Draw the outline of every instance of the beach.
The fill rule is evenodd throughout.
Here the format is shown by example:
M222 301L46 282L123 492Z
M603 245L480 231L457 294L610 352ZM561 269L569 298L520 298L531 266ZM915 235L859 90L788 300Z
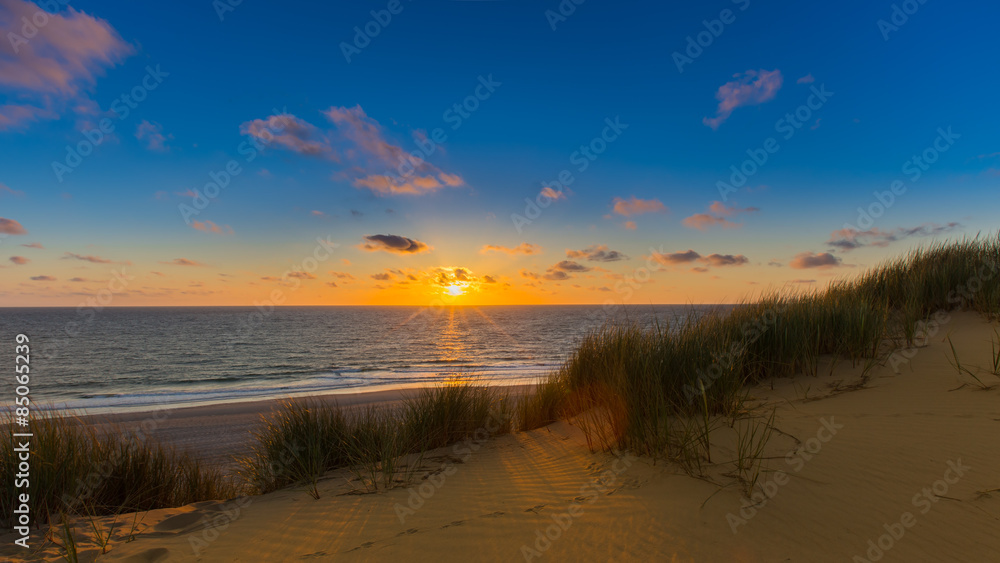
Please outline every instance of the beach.
M298 486L264 495L204 502L141 514L132 541L114 543L100 561L374 561L399 560L478 561L610 560L621 561L989 561L1000 551L1000 450L992 447L1000 433L1000 388L982 389L958 374L950 362L946 333L967 365L988 366L992 325L975 313L952 313L926 344L875 369L866 385L858 385L862 368L846 362L820 368L818 375L776 380L750 389L754 400L765 410L775 408L775 433L767 445L765 471L756 493L747 501L728 477L735 454L735 432L723 425L711 434L713 463L698 480L671 464L625 453L589 452L581 429L571 420L526 432L463 442L424 454L419 475L407 486L369 495L358 491L349 471L331 471L319 482L319 500ZM179 444L235 443L231 437L250 427L262 405L247 404L177 410L157 431ZM51 547L32 558L5 546L2 556L19 560L56 560L58 552ZM353 404L399 400L391 392L352 397ZM81 561L92 560L98 550L81 541ZM85 522L76 523L81 539L86 533Z

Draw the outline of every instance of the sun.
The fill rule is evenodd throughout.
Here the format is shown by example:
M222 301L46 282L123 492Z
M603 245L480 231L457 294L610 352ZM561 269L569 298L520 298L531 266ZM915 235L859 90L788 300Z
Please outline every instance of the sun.
M465 288L461 285L452 283L454 284L445 287L445 292L452 296L459 296L465 294Z

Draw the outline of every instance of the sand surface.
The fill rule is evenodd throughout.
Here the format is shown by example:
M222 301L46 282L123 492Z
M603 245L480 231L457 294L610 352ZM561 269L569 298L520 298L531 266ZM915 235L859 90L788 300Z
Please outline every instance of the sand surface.
M712 435L713 462L702 479L690 477L673 465L588 451L581 431L569 422L485 441L476 449L467 445L430 452L423 461L426 479L386 492L357 495L349 472L330 473L320 485L321 499L315 500L300 488L229 502L210 502L142 514L135 541L117 544L97 560L139 562L170 561L713 561L725 562L920 561L988 562L1000 560L1000 391L1000 378L989 373L991 325L973 314L955 314L906 363L876 368L866 386L857 388L862 368L845 363L822 367L819 375L780 380L751 389L763 415L776 407L776 431L768 444L766 465L754 506L744 500L732 477L736 432L723 423ZM993 388L983 391L949 364L950 349L943 336L950 333L963 363L982 367L977 376ZM7 535L0 555L23 561L26 554L9 547L13 536ZM50 547L34 560L57 560L57 551ZM93 560L94 548L81 560Z

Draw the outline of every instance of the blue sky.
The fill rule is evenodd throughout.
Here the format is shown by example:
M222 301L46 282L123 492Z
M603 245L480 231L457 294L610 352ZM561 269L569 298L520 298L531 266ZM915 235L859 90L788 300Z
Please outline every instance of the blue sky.
M998 176L997 37L992 27L1000 8L969 2L847 2L817 5L787 2L725 1L681 5L620 2L399 1L396 15L347 62L342 48L390 2L326 3L245 1L219 16L211 1L163 4L71 2L16 53L9 38L38 7L23 0L1 1L0 24L8 38L0 54L6 78L0 79L1 216L21 227L6 226L0 304L72 304L102 288L116 264L135 272L138 280L116 296L116 304L244 304L278 286L296 303L422 303L442 287L459 287L469 302L723 302L766 287L816 287L920 243L996 229ZM907 160L933 146L940 128L955 133L935 162L870 225L858 225L858 209L876 202L873 192L889 190ZM448 136L418 167L424 185L381 191L371 186L392 155L419 149L415 137L441 128ZM206 209L187 223L177 209L233 158L244 169ZM113 121L116 131L59 182L51 167L103 117ZM720 197L717 185L772 136L780 146L739 191L711 210ZM518 232L511 218L565 169L576 178L540 216ZM337 252L292 291L286 276L320 236L338 241ZM275 111L297 133L270 144L250 163L239 152L240 145L271 124ZM124 118L112 111L114 101L140 84L151 65L169 74ZM581 172L571 156L615 119L628 126ZM775 130L781 118L799 109L819 88L833 93L788 140ZM491 77L494 87L458 128L445 112ZM721 32L679 71L672 55L722 17ZM626 293L619 282L652 263L651 280ZM569 253L593 247L617 250L630 258L610 260ZM894 5L913 11L897 29L880 28L879 20L893 22ZM538 252L483 252L488 244L514 249L524 242L541 248ZM164 263L179 258L204 265L186 268Z

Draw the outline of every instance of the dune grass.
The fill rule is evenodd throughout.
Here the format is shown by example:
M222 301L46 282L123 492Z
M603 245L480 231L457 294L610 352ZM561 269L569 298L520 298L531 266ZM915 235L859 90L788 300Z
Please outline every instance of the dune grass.
M406 482L420 458L404 465L402 457L449 445L465 439L477 439L509 433L513 427L513 403L505 390L465 383L427 389L405 402L401 408L375 407L352 409L310 401L286 401L275 413L263 417L263 425L255 435L253 452L240 460L241 474L254 490L264 493L295 484L306 484L315 498L319 497L317 481L324 472L341 468L350 468L367 491L390 488Z
M197 460L174 451L143 435L125 430L101 433L77 418L36 413L32 418L29 463L30 483L29 508L36 524L49 523L62 514L94 517L178 506L207 499L228 498L237 495L237 486L219 471L202 466ZM18 462L16 437L0 440L0 470L5 475L15 475ZM11 518L16 491L14 479L4 479L0 496L0 517L6 526L12 526ZM3 423L12 424L9 413Z
M853 279L834 282L826 290L795 294L774 292L725 310L683 320L675 331L624 324L606 325L586 337L562 368L541 385L535 397L521 406L520 420L533 422L524 428L589 409L603 409L608 420L617 421L614 437L594 436L607 449L626 449L642 454L679 460L697 470L696 450L707 462L710 452L711 416L732 416L743 408L745 387L772 378L817 373L821 357L828 357L862 366L865 375L895 348L913 345L920 331L920 323L934 312L961 309L981 312L991 319L1000 316L1000 238L994 237L932 245L884 263ZM593 425L585 425L589 441Z

